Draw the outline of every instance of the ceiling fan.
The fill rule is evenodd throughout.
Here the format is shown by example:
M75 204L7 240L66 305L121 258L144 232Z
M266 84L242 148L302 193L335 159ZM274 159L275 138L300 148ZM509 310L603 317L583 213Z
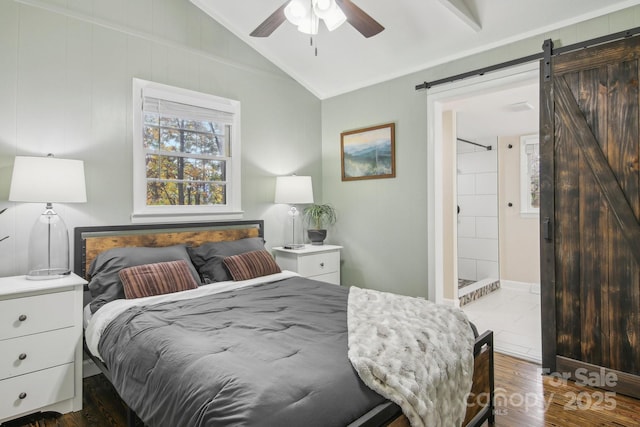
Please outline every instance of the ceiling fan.
M253 37L269 37L286 19L297 26L299 31L309 34L317 34L320 19L322 19L326 26L331 31L347 21L367 39L383 31L384 27L365 12L349 0L289 0L277 9L249 35Z

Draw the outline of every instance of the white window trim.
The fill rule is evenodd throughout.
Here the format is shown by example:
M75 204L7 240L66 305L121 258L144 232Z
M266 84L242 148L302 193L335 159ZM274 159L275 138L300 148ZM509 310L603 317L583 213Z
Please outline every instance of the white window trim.
M539 208L532 208L530 205L530 192L529 194L530 177L528 171L528 165L526 151L526 145L535 144L539 144L539 134L534 134L532 135L525 135L520 137L520 213L523 218L534 218L539 216Z
M241 150L240 127L240 102L212 95L166 85L140 79L133 78L133 211L131 217L133 223L169 222L176 221L237 219L242 218L241 199ZM231 127L231 161L227 163L227 175L231 178L227 184L226 205L191 206L146 206L146 173L142 131L143 119L142 111L143 91L148 95L152 95L156 97L186 104L199 106L232 113L234 118Z

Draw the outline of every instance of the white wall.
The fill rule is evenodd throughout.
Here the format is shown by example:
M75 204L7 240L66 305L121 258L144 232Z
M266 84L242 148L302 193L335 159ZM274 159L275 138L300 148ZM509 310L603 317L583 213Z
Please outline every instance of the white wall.
M460 212L457 217L458 222L457 236L458 274L459 278L475 281L490 278L494 280L499 280L498 189L498 154L496 137L472 141L488 146L492 146L492 150L457 141L457 196Z
M88 204L57 205L70 230L76 226L130 223L132 207L132 145L131 80L136 77L234 99L241 101L242 168L243 188L242 204L245 219L265 218L268 245L283 244L287 206L273 204L275 176L293 173L313 175L317 200L322 198L320 100L186 0L1 0L0 5L0 177L0 209L9 208L0 218L0 238L8 234L10 239L0 242L0 276L26 273L27 242L30 228L44 206L7 202L11 168L15 155L44 155L50 152L61 158L85 160Z

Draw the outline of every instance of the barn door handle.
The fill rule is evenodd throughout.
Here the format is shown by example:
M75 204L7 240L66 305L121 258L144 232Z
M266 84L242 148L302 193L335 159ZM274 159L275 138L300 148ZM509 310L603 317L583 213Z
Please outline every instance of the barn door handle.
M543 221L543 238L546 240L551 240L551 221L549 217L545 217Z

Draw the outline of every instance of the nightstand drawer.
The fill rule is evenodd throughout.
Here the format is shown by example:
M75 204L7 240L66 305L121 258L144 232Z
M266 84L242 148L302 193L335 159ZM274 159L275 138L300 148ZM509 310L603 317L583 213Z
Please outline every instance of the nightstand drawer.
M74 291L65 291L0 301L0 340L73 326L74 322Z
M40 370L73 362L76 346L79 339L78 332L74 327L62 329L0 341L0 380Z
M308 278L312 279L317 280L336 285L340 285L340 272L336 271L334 272L320 275L316 276L311 276Z
M28 413L40 408L74 397L74 363L68 364L0 381L0 417L8 417L24 413Z
M338 285L340 285L340 254L341 246L329 245L307 245L303 248L299 249L289 249L281 247L274 247L276 261L283 270L288 270L296 272L302 276Z
M338 271L340 266L340 257L339 252L335 251L333 252L319 253L311 255L301 256L298 261L298 273L304 276L316 276Z

